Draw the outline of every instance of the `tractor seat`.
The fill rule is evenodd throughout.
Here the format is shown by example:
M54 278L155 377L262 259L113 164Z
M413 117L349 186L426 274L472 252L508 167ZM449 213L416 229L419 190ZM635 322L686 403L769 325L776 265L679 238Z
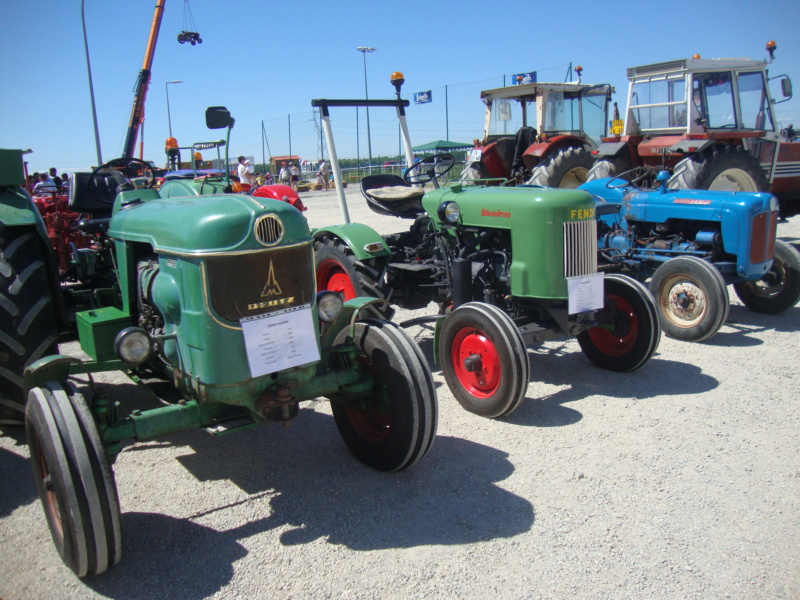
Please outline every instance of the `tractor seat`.
M88 183L91 172L73 172L70 177L68 206L72 211L82 213L89 213L95 218L109 218L111 214L117 193L117 185L112 178L100 177L94 178L98 185L95 189L96 197L89 193Z
M364 177L361 183L361 189L371 210L379 214L407 218L415 218L422 209L421 200L425 192L420 188L411 186L400 177L392 174L378 174Z

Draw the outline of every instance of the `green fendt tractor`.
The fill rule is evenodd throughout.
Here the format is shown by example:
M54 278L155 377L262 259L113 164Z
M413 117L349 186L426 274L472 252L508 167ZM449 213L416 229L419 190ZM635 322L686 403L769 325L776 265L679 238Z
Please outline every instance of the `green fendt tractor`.
M117 159L93 171L83 192L114 203L111 218L95 224L107 230L108 249L118 270L119 296L109 306L77 313L78 340L89 360L60 355L47 356L29 365L23 377L27 392L26 429L35 476L53 540L64 562L79 576L101 573L120 559L120 509L111 465L126 440L142 441L197 427L216 435L258 423L290 423L299 413L299 402L320 397L330 398L335 423L349 450L362 462L380 471L397 471L414 465L428 452L436 433L438 408L432 376L422 353L405 332L387 321L359 318L362 310L375 300L361 298L345 302L335 293L315 290L313 239L303 214L285 202L239 194L161 198L146 164L134 159ZM152 394L155 408L131 410L109 396L89 378L88 386L74 376L121 370ZM209 127L225 127L231 116L219 107L206 114Z
M318 286L351 297L379 295L404 308L421 309L436 301L440 315L429 318L437 322L437 352L448 387L466 410L487 417L503 417L518 407L528 390L530 366L526 346L553 339L576 337L584 354L598 367L621 372L636 370L651 358L660 340L660 319L654 302L646 287L628 276L597 272L596 231L593 196L581 191L524 186L503 187L457 182L425 192L408 182L434 181L454 165L452 155L435 155L417 163L406 172L404 186L401 177L381 174L364 177L361 187L368 204L375 212L414 220L407 231L382 236L364 225L348 224L315 230Z

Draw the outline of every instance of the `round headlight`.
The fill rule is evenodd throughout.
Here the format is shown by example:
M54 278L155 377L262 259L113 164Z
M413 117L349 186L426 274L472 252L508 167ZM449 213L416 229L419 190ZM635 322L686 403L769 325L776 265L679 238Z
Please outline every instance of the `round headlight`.
M153 350L153 344L151 339L145 330L137 327L128 327L119 332L115 339L115 350L120 359L128 363L138 365L143 363L149 359Z
M438 215L441 221L445 221L453 224L458 222L460 218L460 207L456 202L450 201L446 201L441 204L438 209Z
M327 323L331 323L337 319L341 313L343 308L343 301L339 294L325 289L317 294L317 299L318 315L320 320Z

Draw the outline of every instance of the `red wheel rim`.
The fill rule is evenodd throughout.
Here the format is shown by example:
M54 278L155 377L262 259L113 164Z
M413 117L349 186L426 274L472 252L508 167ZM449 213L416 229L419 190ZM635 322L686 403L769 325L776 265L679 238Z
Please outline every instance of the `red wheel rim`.
M330 259L322 262L317 271L317 284L318 290L326 290L335 292L341 294L344 300L349 300L357 297L355 288L350 278L340 263L334 260Z
M393 416L393 408L387 412L383 412L373 407L361 410L346 406L345 411L349 421L356 433L364 440L371 443L378 443L385 439L390 433ZM371 360L362 353L358 358L366 371L374 375L376 380L376 393L389 394L388 390L381 380L378 372Z
M349 421L356 433L363 439L371 443L377 443L386 438L390 431L391 425L391 413L382 413L373 408L362 410L354 409L346 406L345 410Z
M466 391L476 397L487 398L493 395L499 387L502 373L501 361L495 344L483 332L476 328L464 328L458 331L451 346L451 359L455 376ZM477 371L468 371L465 365L465 360L474 354L481 357L481 369Z
M608 356L622 356L631 351L635 344L639 334L638 320L634 311L630 304L620 297L615 295L609 295L615 311L624 314L627 321L627 331L620 337L618 330L612 330L599 327L595 327L588 330L589 337L595 346L604 354Z

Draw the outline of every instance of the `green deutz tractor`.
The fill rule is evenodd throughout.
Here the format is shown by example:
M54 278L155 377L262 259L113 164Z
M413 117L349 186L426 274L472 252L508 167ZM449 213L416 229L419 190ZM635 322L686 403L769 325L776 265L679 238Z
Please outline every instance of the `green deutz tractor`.
M452 155L434 155L412 165L403 176L373 174L362 179L362 191L372 211L413 221L408 231L383 236L362 224L347 224L315 230L318 287L339 292L344 297L381 296L404 308L419 309L438 302L440 314L429 319L436 321L436 349L448 387L465 409L488 418L509 415L525 397L529 381L529 358L525 347L552 339L576 337L584 354L598 367L616 371L632 371L647 363L661 340L658 310L646 287L626 275L597 273L596 228L593 197L586 192L533 186L499 187L480 182L457 181L439 188L437 179L454 166ZM432 181L434 188L426 193L415 185Z
M109 306L77 313L78 340L89 360L61 355L47 356L29 365L23 377L27 394L26 429L35 476L53 540L64 562L79 576L102 573L120 559L120 509L111 465L126 441L146 441L194 427L216 435L260 423L288 424L298 415L300 401L329 397L336 426L350 451L362 462L380 471L397 471L414 465L428 452L436 434L438 409L432 374L421 352L404 331L387 321L359 318L374 299L358 298L344 303L336 293L315 290L313 239L303 214L285 202L239 194L161 198L143 162L119 158L91 173L85 193L114 193L112 217L98 226L105 227L119 282L119 297ZM74 376L121 370L153 396L155 408L131 410L108 396L90 378L87 386ZM211 127L230 117L223 108L207 115Z

